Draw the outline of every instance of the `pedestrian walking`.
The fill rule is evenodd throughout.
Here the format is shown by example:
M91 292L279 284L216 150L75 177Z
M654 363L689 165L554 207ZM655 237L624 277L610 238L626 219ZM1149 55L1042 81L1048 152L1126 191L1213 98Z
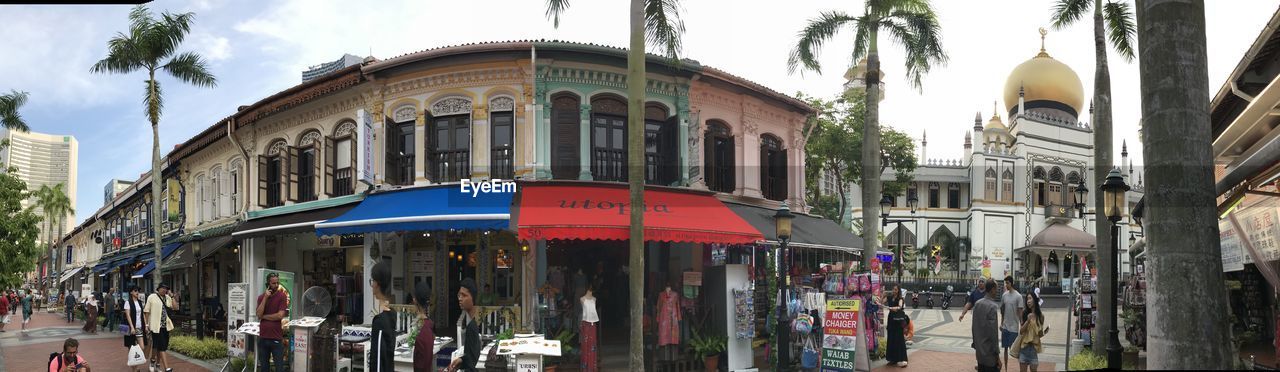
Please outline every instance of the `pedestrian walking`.
M985 279L980 277L977 280L974 286L970 290L966 299L966 303L959 318L959 321L963 321L966 314L971 311L974 305L979 300L985 295L984 288Z
M74 319L74 311L77 303L74 294L70 292L66 292L64 303L65 303L65 308L67 323L71 323Z
M86 332L93 334L97 334L98 314L98 310L99 302L96 295L92 292L89 292L85 298L84 302L86 314L86 320L85 325L82 329Z
M151 356L152 367L160 366L160 370L166 372L172 372L168 362L167 355L170 333L174 328L169 312L178 309L178 300L169 293L170 289L166 284L162 283L157 286L156 291L149 296L143 310L150 333L151 345L153 352Z
M422 283L415 285L414 292L413 303L418 311L418 316L421 321L421 326L414 342L413 360L414 372L434 372L435 370L434 337L433 322L428 318L431 292L429 285Z
M1037 294L1030 293L1025 296L1025 309L1022 322L1020 326L1018 338L1012 350L1016 353L1020 372L1025 372L1029 369L1033 372L1037 372L1038 366L1038 354L1043 351L1042 346L1042 338L1045 332L1042 326L1044 318L1039 304L1041 300Z
M972 346L975 351L978 372L998 372L1001 368L999 340L998 334L999 328L999 312L1000 307L997 301L997 286L995 281L987 280L983 286L985 296L973 304L974 319L971 328L973 342Z
M1025 302L1023 297L1014 287L1013 276L1006 276L1004 279L1004 292L1000 299L1001 307L1001 345L1004 349L1004 366L1008 367L1008 359L1009 351L1018 335L1025 307Z
M891 364L905 368L908 364L905 339L905 329L907 321L907 316L904 310L904 303L899 284L894 284L894 290L889 292L886 300L885 305L889 311L886 326L887 337L886 354L886 360Z
M128 331L123 338L126 350L137 344L143 350L144 359L148 352L145 334L147 329L143 312L143 299L140 290L137 286L132 286L122 307L125 322L128 327ZM141 371L142 366L133 366L132 371Z
M0 332L7 332L4 328L10 321L10 302L8 292L7 290L0 294Z
M32 310L33 302L35 301L34 294L28 292L22 297L21 302L22 312L23 316L22 325L22 331L26 332L27 325L32 317L33 312Z
M396 313L390 309L390 296L392 276L389 259L383 259L375 264L372 269L370 283L376 306L377 312L372 321L372 338L370 342L370 356L367 363L367 371L374 372L383 372L394 371L395 366L393 354L396 343Z
M108 332L112 332L115 321L115 313L116 309L114 295L115 290L113 288L100 299L100 304L101 310L104 315L104 320L102 323L102 327Z
M259 340L257 349L257 369L263 371L271 371L270 366L274 365L274 370L278 372L285 372L284 360L282 320L287 315L288 307L288 300L284 290L280 287L278 273L268 273L266 291L258 296L257 315L260 322L259 331ZM267 364L272 361L274 364Z
M477 320L478 310L475 306L476 285L474 279L466 277L460 284L457 297L462 313L457 320L458 343L461 347L453 353L451 361L446 371L450 372L463 371L472 372L477 370L476 366L482 347L482 343L480 339Z

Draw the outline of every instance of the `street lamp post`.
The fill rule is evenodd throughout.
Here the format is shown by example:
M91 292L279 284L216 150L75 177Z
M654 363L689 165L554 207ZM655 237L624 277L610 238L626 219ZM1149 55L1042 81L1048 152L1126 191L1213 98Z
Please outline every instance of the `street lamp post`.
M889 210L893 203L893 196L885 194L880 203L882 222L882 228L886 227L890 223L897 223L897 252L895 258L897 265L897 284L902 285L903 254L902 249L902 240L903 223L910 220L889 220ZM911 212L913 221L918 201L917 197L913 194L909 194L907 200L907 204Z
M790 212L788 207L784 202L774 215L776 227L776 234L779 244L777 259L778 285L779 291L778 298L776 336L778 341L778 370L786 370L790 366L789 351L789 329L786 314L786 306L785 295L787 291L787 275L788 271L787 264L787 244L791 235L791 223L795 215Z
M1112 277L1111 285L1113 294L1118 292L1119 261L1118 248L1119 222L1123 217L1125 205L1125 193L1131 189L1124 181L1118 169L1114 169L1109 173L1105 182L1099 187L1104 193L1104 211L1111 224L1112 251L1108 253L1116 256L1111 265ZM1113 301L1110 323L1108 332L1109 342L1107 349L1108 369L1121 369L1121 355L1122 351L1118 335L1117 317L1116 317L1118 301Z

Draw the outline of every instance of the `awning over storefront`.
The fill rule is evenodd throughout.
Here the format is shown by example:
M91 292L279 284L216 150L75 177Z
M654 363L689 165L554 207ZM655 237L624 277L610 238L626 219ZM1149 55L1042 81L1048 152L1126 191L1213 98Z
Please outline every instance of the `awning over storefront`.
M1027 246L1016 248L1015 252L1029 250L1044 255L1051 251L1067 251L1087 253L1095 251L1096 238L1092 235L1061 222L1056 222L1051 224L1031 239Z
M528 240L584 239L589 240L629 240L629 192L625 185L539 184L522 184L518 215L518 238ZM758 231L709 193L678 191L670 189L647 188L645 192L644 233L646 241L658 241L741 244L754 243L764 238Z
M788 244L801 247L823 248L848 251L860 253L863 246L861 239L832 221L816 216L792 212L797 216L792 222L792 235ZM766 208L727 201L723 204L762 233L765 240L777 242L775 215L776 209Z
M58 282L61 283L73 277L84 269L84 267L77 267L63 272Z
M238 226L232 236L237 239L251 238L272 235L282 235L309 232L313 232L315 224L343 215L358 204L352 203L331 207L304 211L288 214L277 215L250 220L243 223Z
M418 188L371 194L349 211L337 217L315 225L317 236L360 233L404 231L426 231L448 229L471 230L499 230L509 228L513 192L491 193L476 193L462 192L456 185L442 187Z
M163 269L166 271L176 269L182 269L191 266L195 261L193 249L195 243L189 242L184 244L178 249L171 254L166 254L163 264Z
M200 242L201 250L198 259L202 260L216 253L222 249L233 244L235 241L231 235L225 235L207 239Z
M152 254L152 259L146 258L142 259L145 261L151 261L133 274L132 278L142 278L155 268L154 254ZM165 259L167 259L176 251L181 247L188 245L190 243L184 243L176 242L174 243L170 243L162 247L162 254Z

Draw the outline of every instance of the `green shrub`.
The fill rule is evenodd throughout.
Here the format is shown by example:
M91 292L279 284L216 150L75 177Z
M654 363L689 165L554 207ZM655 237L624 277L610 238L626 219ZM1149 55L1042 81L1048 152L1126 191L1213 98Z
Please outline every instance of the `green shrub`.
M1069 361L1069 370L1075 371L1086 370L1095 370L1107 368L1107 361L1105 355L1098 354L1086 349L1071 357Z
M248 359L244 358L232 358L231 361L230 371L242 371L246 370L246 366L249 366L248 370L251 370L253 366L247 364ZM252 358L252 354L247 354L248 358Z
M885 337L881 337L877 339L877 347L874 353L870 357L871 360L879 360L885 358L887 351L887 341Z
M170 349L178 353L197 359L206 360L224 358L227 356L227 344L219 339L213 338L208 338L201 340L191 336L180 335L171 337L170 344Z

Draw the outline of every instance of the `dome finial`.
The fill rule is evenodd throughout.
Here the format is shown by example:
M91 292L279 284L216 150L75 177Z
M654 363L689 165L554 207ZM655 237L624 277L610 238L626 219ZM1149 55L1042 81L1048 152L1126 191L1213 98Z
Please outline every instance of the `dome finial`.
M1040 52L1036 57L1049 57L1046 51L1045 46L1045 39L1048 33L1048 30L1042 27L1038 29L1041 37L1041 47Z

